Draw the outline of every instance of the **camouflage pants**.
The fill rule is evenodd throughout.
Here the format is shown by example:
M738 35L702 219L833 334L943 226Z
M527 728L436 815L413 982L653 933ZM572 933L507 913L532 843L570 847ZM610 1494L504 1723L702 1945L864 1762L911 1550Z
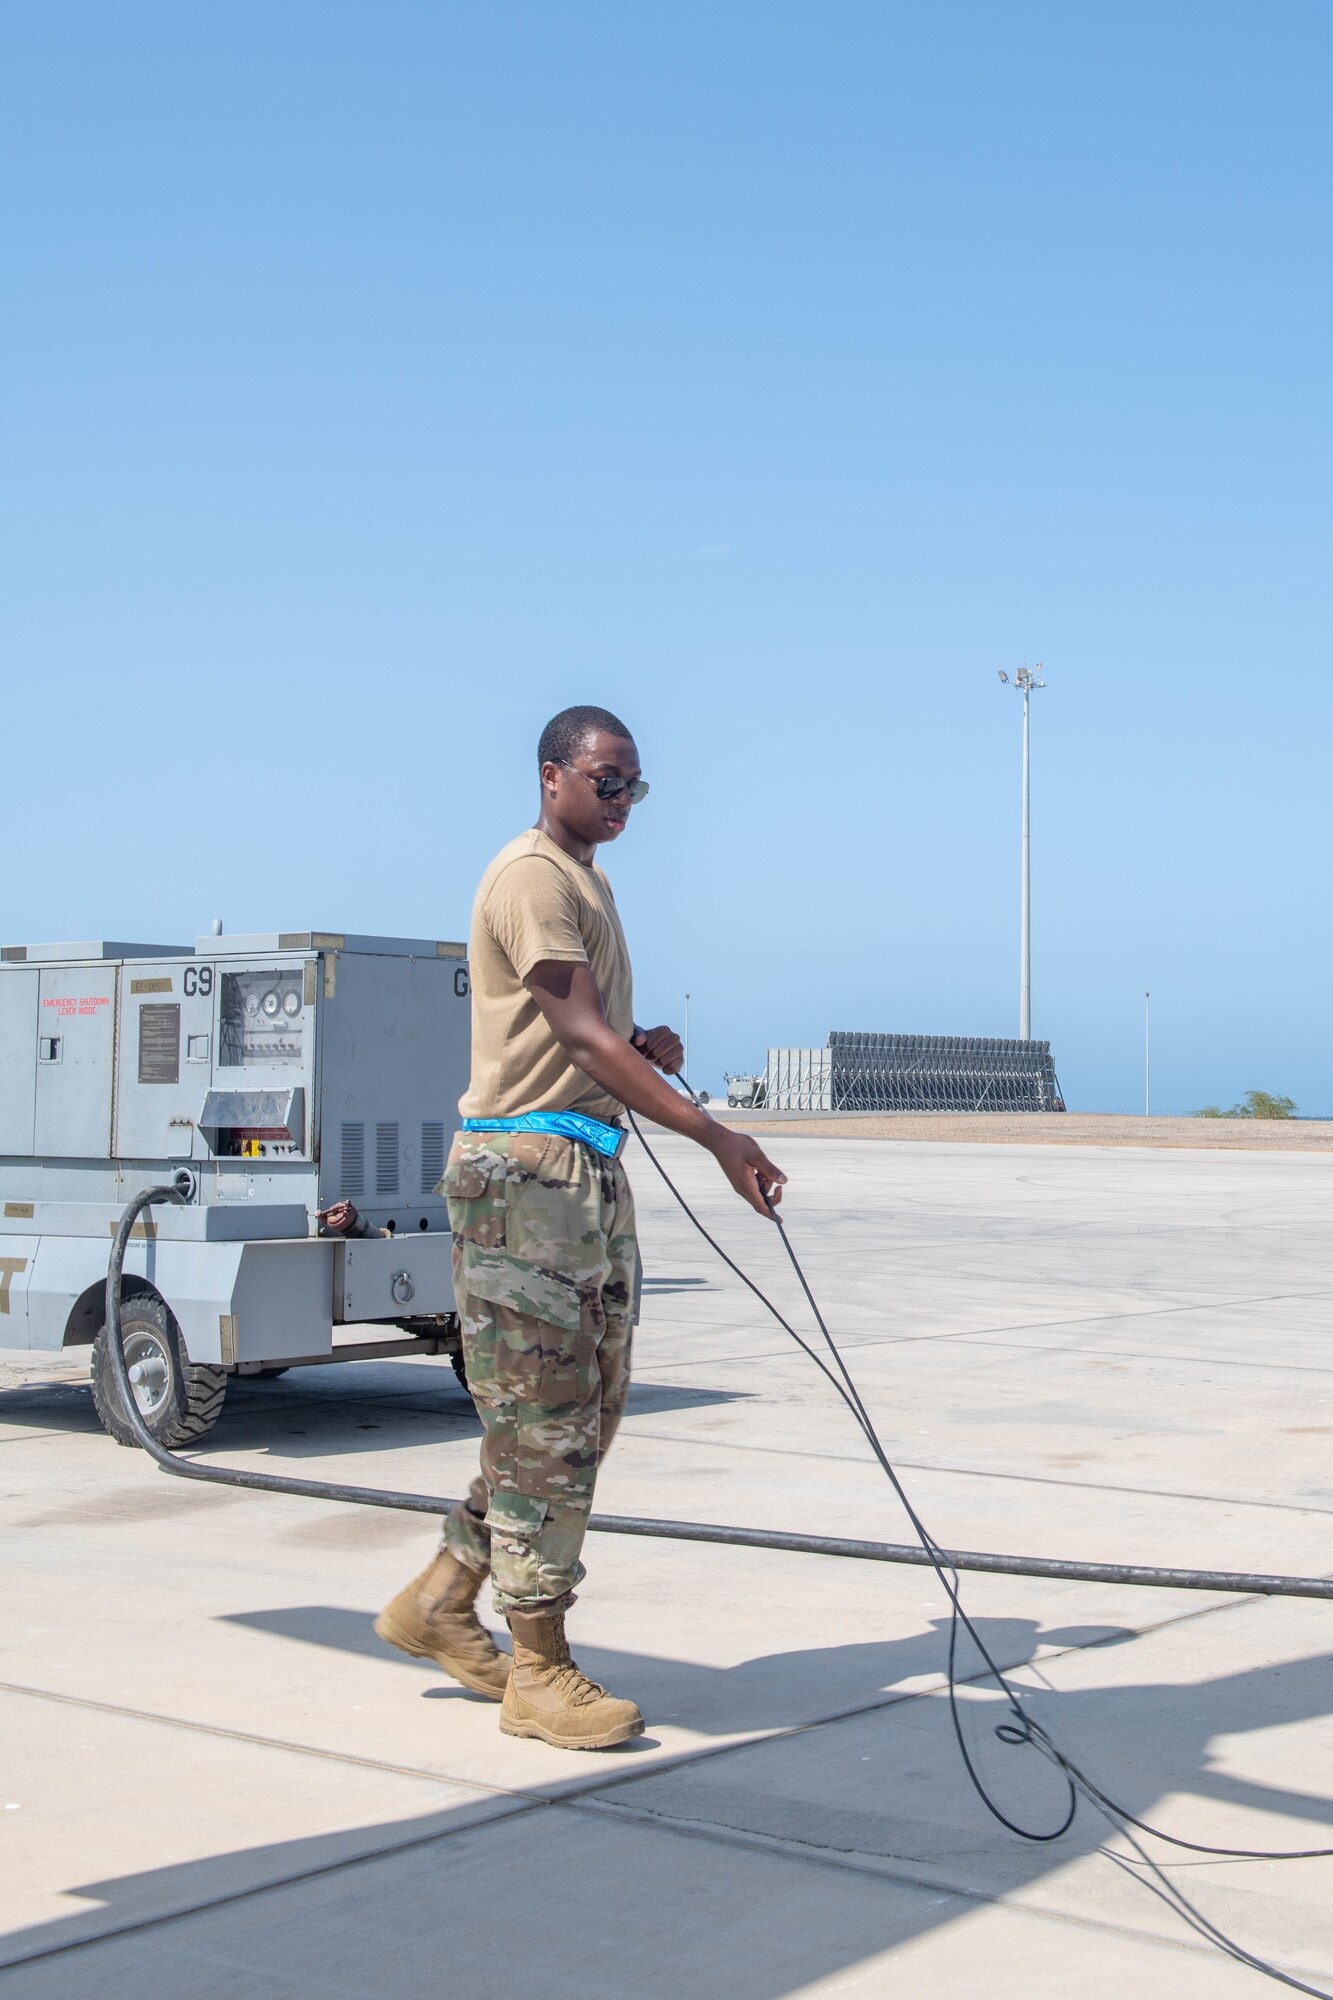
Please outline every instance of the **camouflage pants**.
M537 1608L563 1599L586 1574L579 1559L592 1503L597 1468L611 1443L627 1398L638 1264L632 1196L622 1165L575 1141L546 1133L458 1133L443 1182L453 1234L454 1276L468 1380L483 1428L480 1477L445 1523L444 1546L471 1569L491 1569L496 1608L502 1612Z

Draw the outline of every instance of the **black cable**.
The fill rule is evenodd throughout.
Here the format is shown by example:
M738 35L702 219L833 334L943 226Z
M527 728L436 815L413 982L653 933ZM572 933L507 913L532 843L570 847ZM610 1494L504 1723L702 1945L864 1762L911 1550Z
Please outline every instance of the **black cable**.
M1127 1829L1131 1827L1176 1847L1222 1859L1278 1860L1329 1857L1333 1849L1265 1850L1223 1848L1171 1835L1129 1812L1093 1781L1062 1750L1042 1724L1023 1709L1017 1692L994 1660L963 1606L956 1572L951 1571L916 1510L879 1439L865 1405L810 1286L776 1206L756 1181L813 1317L841 1377L840 1382L755 1283L735 1263L698 1218L646 1140L632 1111L626 1111L633 1129L648 1158L689 1220L727 1266L737 1273L774 1318L819 1365L853 1415L898 1498L951 1605L947 1671L950 1712L956 1741L969 1779L986 1809L1007 1829L1028 1841L1045 1843L1060 1838L1072 1826L1081 1794L1132 1847L1161 1885L1157 1890L1187 1923L1235 1960L1317 2000L1333 2000L1333 1994L1306 1984L1251 1953L1225 1935L1189 1901ZM997 1726L995 1734L1001 1742L1038 1749L1061 1772L1070 1802L1064 1819L1054 1831L1041 1832L1026 1828L1003 1812L984 1786L966 1745L960 1714L956 1660L959 1626L967 1632L1011 1710L1015 1721Z
M952 1721L959 1750L979 1797L994 1817L1009 1830L1030 1841L1044 1843L1059 1839L1072 1823L1077 1806L1072 1780L1066 1775L1069 1803L1060 1825L1046 1832L1025 1828L1009 1818L988 1793L975 1768L964 1739L958 1709L955 1666L957 1622L962 1622L991 1674L1007 1698L1019 1725L1026 1729L1026 1720L1016 1695L962 1606L956 1574L949 1570L936 1544L918 1515L880 1441L855 1384L817 1306L775 1207L768 1205L821 1332L842 1376L841 1382L785 1320L765 1294L735 1264L695 1214L646 1140L632 1112L627 1112L634 1130L648 1157L690 1221L720 1257L740 1275L773 1316L816 1361L854 1417L899 1500L952 1606L948 1688Z
M229 1467L199 1464L164 1447L143 1419L125 1365L121 1320L121 1291L124 1255L137 1216L154 1205L185 1203L190 1197L178 1184L151 1187L134 1196L125 1208L112 1243L107 1274L105 1314L110 1361L125 1416L139 1445L165 1470L179 1477L243 1488L361 1504L388 1505L407 1510L435 1513L446 1511L454 1503L430 1496L387 1493L334 1482L316 1481ZM177 1178L188 1183L188 1172Z
M632 1112L629 1119L652 1164L695 1228L828 1379L853 1416L894 1489L951 1606L947 1685L952 1725L964 1766L983 1805L1006 1829L1031 1842L1048 1843L1061 1837L1073 1823L1080 1793L1133 1848L1160 1886L1148 1885L1192 1928L1232 1958L1315 2000L1333 2000L1333 1993L1308 1985L1247 1952L1197 1910L1127 1830L1131 1826L1172 1845L1221 1858L1271 1860L1325 1857L1332 1849L1266 1851L1216 1848L1170 1835L1127 1812L1078 1768L1037 1720L1024 1712L1017 1694L983 1642L961 1602L957 1573L924 1526L883 1448L853 1378L829 1330L774 1205L767 1203L809 1306L838 1371L837 1376L704 1227L645 1140ZM958 1699L956 1650L959 1625L968 1632L1015 1718L995 1730L999 1741L1037 1748L1060 1770L1068 1791L1069 1808L1059 1827L1049 1831L1027 1829L1008 1817L987 1792L966 1745ZM124 1255L135 1220L151 1206L189 1200L188 1173L174 1183L144 1190L127 1204L112 1242L106 1289L106 1316L111 1364L125 1415L141 1446L169 1473L210 1482L342 1501L406 1507L414 1511L435 1511L450 1504L431 1496L393 1494L351 1486L192 1463L161 1446L142 1418L125 1363L121 1317L121 1287ZM613 1524L627 1532L667 1532L669 1524L626 1522Z
M1333 1579L1081 1562L956 1550L936 1551L949 1570L1061 1578L1146 1588L1174 1588L1333 1600ZM137 1404L125 1413L138 1442L162 1469L175 1476L239 1488L422 1513L448 1514L458 1502L456 1498L276 1475L188 1459L164 1448L143 1425ZM920 1543L898 1544L698 1523L593 1514L588 1524L590 1531L782 1550L833 1557L931 1566L934 1559ZM177 1185L151 1188L134 1197L122 1219L126 1233L112 1249L108 1275L120 1274L127 1237L137 1216L153 1204L186 1199ZM832 1382L831 1372L792 1326L778 1315L781 1324ZM749 1285L748 1276L716 1245L720 1257Z
M125 1414L140 1446L172 1475L242 1488L433 1513L446 1512L455 1502L439 1496L401 1493L194 1462L161 1445L144 1422L125 1367L120 1318L123 1259L135 1221L150 1206L189 1200L179 1183L152 1187L131 1198L122 1216L111 1247L105 1296L110 1358ZM646 1141L630 1113L637 1136L662 1179L696 1229L826 1377L850 1411L898 1495L929 1565L933 1568L955 1611L950 1630L950 1693L953 1698L958 1623L969 1632L988 1670L1007 1696L1016 1723L997 1733L1002 1741L1041 1744L1041 1727L1022 1712L1014 1692L996 1665L960 1602L957 1569L925 1528L879 1440L855 1384L821 1314L784 1229L783 1243L846 1385L705 1228ZM1118 1812L1126 1822L1177 1846L1228 1858L1249 1859L1318 1858L1331 1852L1326 1849L1274 1851L1215 1849L1166 1834L1128 1813L1065 1760L1052 1743L1045 1751L1073 1783L1076 1778L1094 1804ZM616 1533L684 1533L688 1539L748 1539L750 1531L717 1529L705 1536L700 1526L594 1516L592 1524ZM1015 1825L991 1801L974 1773L955 1704L952 1717L961 1754L987 1807L1001 1823L1027 1840L1057 1839L1070 1822L1053 1832L1041 1833ZM860 1553L861 1545L816 1537L762 1538L779 1546L812 1544L813 1552ZM868 1554L882 1545L864 1544Z
M1227 1858L1264 1859L1313 1858L1333 1856L1333 1847L1304 1850L1265 1851L1224 1848L1192 1842L1166 1833L1135 1817L1091 1781L1082 1771L1062 1757L1057 1760L1085 1789L1089 1795L1123 1820L1160 1839L1183 1848ZM782 1242L825 1340L836 1354L837 1349L790 1242L782 1218L770 1202L769 1209L781 1232ZM906 1498L900 1480L874 1439L875 1449L905 1507L910 1521L929 1549L937 1547L927 1536L913 1508ZM1024 1716L1024 1734L1022 1739L1009 1730L1000 1739L1006 1741L1024 1740L1040 1727ZM955 1618L961 1618L974 1642L981 1646L974 1628L958 1604ZM983 1650L983 1656L1012 1701L1013 1692ZM839 1352L839 1365L847 1372Z
M1135 1817L1104 1792L1062 1753L1039 1724L1022 1711L1014 1690L993 1660L962 1605L955 1575L916 1511L879 1440L863 1402L806 1277L777 1208L765 1197L770 1217L778 1226L783 1246L820 1331L846 1383L849 1394L833 1383L854 1413L953 1605L950 1656L951 1675L953 1670L957 1624L962 1623L1015 1712L1017 1724L996 1729L1001 1740L1012 1743L1042 1740L1071 1783L1077 1782L1091 1799L1141 1830L1171 1844L1224 1858L1257 1859L1323 1858L1333 1855L1333 1847L1302 1850L1256 1850L1223 1848L1192 1842L1170 1835ZM735 1264L698 1219L646 1141L632 1113L628 1113L641 1146L684 1212L721 1258L741 1276L778 1322L793 1331L774 1305ZM832 1381L832 1375L798 1334L792 1335ZM1036 1835L1015 1827L1026 1839L1059 1837L1054 1835ZM979 1786L983 1800L993 1812L995 1807ZM951 1586L944 1570L955 1579Z

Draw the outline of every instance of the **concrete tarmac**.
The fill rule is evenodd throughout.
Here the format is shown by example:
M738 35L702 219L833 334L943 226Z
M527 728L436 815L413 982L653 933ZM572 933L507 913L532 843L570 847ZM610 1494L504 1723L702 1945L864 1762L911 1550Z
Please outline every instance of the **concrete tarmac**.
M1089 1809L1052 1844L1021 1842L989 1817L966 1781L943 1693L947 1607L930 1572L786 1554L594 1536L571 1633L584 1668L643 1706L649 1732L623 1751L581 1756L499 1736L495 1708L375 1640L374 1611L431 1553L432 1525L418 1516L179 1483L100 1433L78 1354L0 1357L0 1496L3 1560L0 1987L6 2000L338 2000L536 1989L552 2000L758 2000L832 1994L1097 2000L1125 1988L1182 2000L1275 1990L1166 1907L1142 1858ZM790 1174L790 1233L913 1498L941 1544L1053 1556L1327 1574L1333 1496L1333 1302L1328 1161L1318 1155L900 1142L768 1128L764 1142ZM978 1576L963 1579L969 1612L1048 1730L1131 1810L1187 1840L1266 1849L1333 1846L1333 1605ZM648 1273L631 1409L598 1491L600 1510L906 1541L906 1523L851 1421L813 1368L694 1234L641 1157L632 1162ZM203 1457L372 1485L458 1494L475 1466L478 1426L445 1361L388 1360L236 1383ZM1333 1990L1333 1862L1213 1860L1147 1841L1146 1851L1207 1922L1314 1988ZM801 1326L799 1299L774 1231L740 1207L703 1154L667 1138L660 1149L704 1218ZM1063 1805L1050 1765L996 1739L997 1699L973 1677L960 1709L970 1751L1011 1816L1049 1827Z

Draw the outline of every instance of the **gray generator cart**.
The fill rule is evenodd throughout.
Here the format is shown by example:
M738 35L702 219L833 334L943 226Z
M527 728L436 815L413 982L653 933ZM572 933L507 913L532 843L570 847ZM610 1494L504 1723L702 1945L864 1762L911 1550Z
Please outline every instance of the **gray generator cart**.
M201 939L193 949L108 943L8 946L0 954L0 1347L51 1350L91 1343L93 1392L101 1420L111 1434L132 1442L105 1349L104 1292L111 1241L125 1204L143 1188L178 1181L186 1200L147 1211L135 1226L124 1264L123 1338L139 1408L163 1443L183 1443L212 1427L231 1376L276 1374L291 1366L414 1352L449 1352L462 1379L447 1210L436 1190L470 1062L466 948L456 943L287 932ZM342 1235L322 1230L318 1215L340 1201L355 1207ZM404 1336L338 1341L340 1329L369 1321Z

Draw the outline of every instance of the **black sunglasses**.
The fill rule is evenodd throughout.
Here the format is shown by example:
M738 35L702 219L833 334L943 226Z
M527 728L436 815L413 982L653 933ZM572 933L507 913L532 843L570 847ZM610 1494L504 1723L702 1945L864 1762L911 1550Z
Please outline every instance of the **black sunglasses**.
M629 803L633 805L640 803L648 794L650 788L648 782L640 778L629 780L610 774L596 777L582 770L568 760L558 760L567 768L575 771L593 785L599 800L608 801L618 798L623 792L628 793Z

